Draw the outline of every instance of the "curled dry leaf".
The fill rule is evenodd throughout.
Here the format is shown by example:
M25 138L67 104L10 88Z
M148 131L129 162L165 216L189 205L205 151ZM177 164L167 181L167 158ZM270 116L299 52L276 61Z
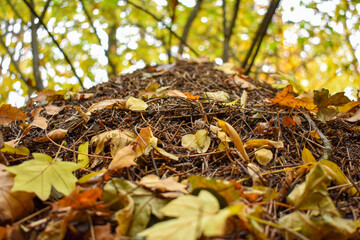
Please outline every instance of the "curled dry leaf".
M249 160L249 158L246 152L240 137L238 133L236 131L231 125L226 122L219 119L217 119L218 121L218 126L222 128L222 130L230 136L233 140L235 145L238 149L239 150L241 155L246 162L250 161Z
M238 72L235 69L235 67L233 63L232 63L229 62L225 63L219 66L215 66L214 69L221 71L227 74L235 74Z
M264 139L253 139L248 141L247 141L244 146L246 148L252 149L253 148L261 148L259 147L274 148L280 149L284 148L284 143L281 141L275 141Z
M266 184L266 180L262 177L261 170L257 165L253 163L249 163L247 167L248 172L251 177L253 182L253 186L260 186L264 185L265 182Z
M247 81L237 75L234 76L234 81L236 85L243 89L253 90L257 89L257 87L249 82L250 81Z
M139 184L145 187L150 188L154 188L162 192L180 192L185 194L189 193L186 190L186 185L179 183L178 184L178 179L179 178L171 177L164 179L160 179L158 176L154 175L147 175L141 179Z
M223 91L219 91L215 92L206 92L200 96L205 100L203 101L213 100L219 102L228 102L230 98L229 94Z
M88 109L86 114L89 115L91 115L91 113L97 110L101 110L108 107L112 107L113 105L117 104L121 107L119 108L125 108L125 100L121 99L108 99L94 104Z
M19 109L10 105L11 104L2 104L0 108L0 125L10 124L12 122L16 120L19 121L25 120L27 117L28 116Z
M49 138L52 140L60 140L64 138L67 134L67 130L61 129L57 129L50 131L47 136L45 136L33 139L36 143L37 142L41 143L50 141Z

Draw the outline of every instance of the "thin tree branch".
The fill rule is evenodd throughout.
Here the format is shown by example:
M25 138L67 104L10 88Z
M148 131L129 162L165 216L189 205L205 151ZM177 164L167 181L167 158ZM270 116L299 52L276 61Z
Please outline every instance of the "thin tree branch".
M28 91L29 97L33 91L34 92L35 89L34 88L27 79L24 75L20 69L20 68L17 61L15 61L13 55L10 50L6 45L1 35L0 37L0 44L5 48L7 52L10 57L11 61L15 67L17 71L20 75L20 79L29 87L29 93Z
M267 30L268 27L277 8L281 0L272 0L269 7L267 12L258 28L258 29L254 38L252 42L252 44L243 62L241 67L245 69L246 67L245 74L249 73L252 66L259 50L263 39L266 34ZM248 62L252 53L255 49L255 51L253 55L249 65L248 66Z
M197 15L200 9L201 5L201 4L203 0L198 0L192 11L187 19L186 23L184 27L182 35L180 45L179 43L179 48L178 53L180 56L183 52L184 44L183 45L184 41L186 44L188 34L191 26Z
M229 58L229 45L231 37L233 32L233 28L235 27L236 17L237 19L238 12L240 5L240 0L236 0L235 4L234 5L232 17L229 26L227 26L226 13L226 0L223 0L222 9L223 7L223 23L224 39L223 56L223 60L224 62L228 62Z
M112 71L112 74L116 76L117 75L116 66L112 61L110 57L109 51L103 47L102 43L101 45L101 40L98 32L94 25L92 18L86 8L83 0L80 0L81 3L85 14L88 20L89 21L92 28L93 29L98 40L100 45L102 46L105 54L107 58Z
M73 73L78 80L82 88L84 88L83 83L81 79L77 74L75 69L67 55L60 46L58 42L57 42L52 34L48 29L46 25L44 24L42 20L39 16L31 6L26 0L22 0L36 17L40 20L39 21L44 28L47 32L60 51L61 51L65 59L68 63L70 66Z
M47 11L47 10L50 5L51 0L47 0L47 1L44 6L43 9L43 10L40 16L40 19L43 20ZM37 29L40 25L40 22L38 23L37 24Z
M37 91L40 91L44 89L43 82L41 78L40 69L40 65L39 52L37 36L38 24L35 24L35 18L34 14L30 13L31 17L31 38L32 36L31 44L33 59L33 65L32 63L33 71L33 75L36 83L35 87ZM34 0L30 0L30 5L31 3L32 8L34 8Z
M162 23L165 27L166 28L178 39L187 47L197 56L199 56L195 49L194 49L185 42L183 42L182 38L177 34L173 31L172 30L164 21L160 19L152 13L138 5L132 2L127 0L126 2L131 5L140 10L146 13L156 20L157 21ZM26 0L22 0L24 1Z

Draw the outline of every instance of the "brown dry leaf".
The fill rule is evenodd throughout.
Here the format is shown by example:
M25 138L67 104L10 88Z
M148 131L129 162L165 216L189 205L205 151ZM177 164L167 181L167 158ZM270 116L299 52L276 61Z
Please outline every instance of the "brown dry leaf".
M215 66L214 69L221 71L227 74L237 74L237 72L233 63L228 62L226 63L225 63L219 66Z
M284 143L281 141L274 141L266 139L252 139L248 141L247 141L244 146L246 148L252 149L253 148L258 148L262 147L271 148L275 148L280 149L284 148Z
M76 95L74 97L75 100L89 99L93 97L95 94L93 93L76 93Z
M76 106L75 107L76 109L81 116L82 120L83 118L84 123L86 123L90 120L90 116L88 115L83 111L82 110L80 107Z
M235 75L234 80L235 84L241 88L243 89L254 90L258 88L256 86L252 84L248 81L242 78L237 75Z
M252 179L253 185L254 186L263 186L266 181L262 176L261 174L261 170L257 165L253 163L249 163L247 167L248 172Z
M157 138L154 137L150 127L142 128L139 134L136 139L136 157L140 156L143 154L148 155L152 148L157 145Z
M141 179L139 184L143 186L151 189L154 188L162 192L180 192L185 194L189 193L186 190L186 185L184 185L180 183L178 183L178 179L179 178L171 177L164 179L160 179L158 176L154 175L147 175Z
M64 110L64 106L59 107L54 105L47 105L45 108L47 114L50 115L55 115L59 113L59 111L60 113L63 108Z
M236 131L231 125L226 122L219 119L217 119L218 121L218 126L222 128L222 130L230 136L233 140L235 145L238 149L240 151L241 155L246 162L250 161L249 160L249 158L244 148L243 144L239 135Z
M136 134L128 130L120 131L122 130L116 129L115 130L107 131L97 135L91 138L90 145L96 144L95 154L99 154L102 150L103 151L105 146L110 142L110 146L111 156L115 156L116 152L127 145L128 145L136 139Z
M316 112L316 110L317 106L313 103L313 100L306 97L300 98L295 98L295 94L294 94L292 85L287 85L289 86L285 87L281 93L277 93L275 98L271 99L268 99L274 104L278 104L283 106L287 106L293 108L301 109L302 108L308 109L310 111Z
M29 133L30 129L33 127L37 127L43 129L43 130L47 128L48 125L47 120L46 118L38 116L35 116L33 122L30 124L29 125L24 131L22 135L23 136Z
M34 209L33 199L35 195L31 193L25 192L21 192L17 191L15 192L11 192L11 188L13 187L14 181L14 176L5 170L5 166L0 163L0 183L1 181L0 190L0 222L11 221L18 219L27 215L31 213Z
M36 93L37 96L30 99L33 103L34 102L46 103L46 100L48 96L53 96L55 93L55 91L46 89Z
M17 121L21 121L26 119L27 117L27 115L19 109L10 105L11 104L2 104L0 108L0 125L10 124L12 122L16 120Z
M178 90L167 90L166 92L166 96L178 97L187 98L187 95L186 95L182 92Z
M291 127L289 126L296 126L296 124L295 120L292 119L294 118L287 116L282 118L281 119L282 124L289 128Z
M33 139L36 142L42 143L50 141L49 138L52 140L60 140L64 138L67 134L67 130L61 129L56 129L51 131L50 131L47 136L40 137Z
M347 119L346 120L346 121L351 122L356 122L360 120L360 108L359 108L352 117L351 117Z
M136 159L136 154L132 146L125 146L116 152L116 153L108 168L110 170L117 170L122 169L126 167L129 167L137 164L136 163L134 160Z
M97 110L101 110L108 107L112 107L113 105L117 104L121 107L119 108L125 108L125 102L127 102L123 99L107 99L109 100L104 100L97 103L95 103L89 108L88 109L86 114L89 115L93 112Z

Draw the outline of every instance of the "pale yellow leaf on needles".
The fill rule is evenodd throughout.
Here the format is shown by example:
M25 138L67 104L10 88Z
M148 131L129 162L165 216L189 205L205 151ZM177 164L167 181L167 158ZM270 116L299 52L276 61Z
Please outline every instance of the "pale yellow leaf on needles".
M172 201L160 210L165 215L169 217L174 217L174 219L167 220L156 224L149 228L139 233L138 236L142 237L146 237L147 240L157 240L161 239L174 240L181 240L185 239L190 240L197 240L202 234L206 237L221 236L225 233L226 221L228 217L232 215L236 211L231 211L231 208L220 209L218 201L211 193L205 190L201 190L198 196L188 195L183 195Z
M273 158L273 154L271 150L263 148L264 149L257 150L255 153L255 157L256 159L261 165L266 166Z
M78 152L85 154L79 154L78 155L78 160L77 162L79 166L83 168L87 168L89 165L89 157L87 155L83 155L86 154L88 154L88 149L89 143L90 142L86 141L79 146L78 151Z
M2 152L10 154L25 155L29 155L30 153L29 149L25 147L21 146L23 147L14 147L5 143L3 148L1 150Z
M43 201L49 198L51 191L51 187L55 188L59 192L68 195L75 187L76 180L78 179L71 173L79 168L79 165L73 162L65 162L52 159L49 155L40 153L33 153L34 160L28 160L16 166L7 167L6 170L16 175L14 179L14 185L11 191L13 192L18 191L33 192Z
M127 100L126 103L126 108L133 111L142 111L146 110L148 106L143 100L136 98L130 96Z

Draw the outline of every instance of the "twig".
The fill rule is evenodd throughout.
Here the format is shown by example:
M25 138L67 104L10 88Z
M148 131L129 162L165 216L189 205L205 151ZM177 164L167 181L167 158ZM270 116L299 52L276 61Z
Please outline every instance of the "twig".
M126 2L131 5L140 10L146 13L156 20L157 21L162 23L171 33L172 34L178 39L187 47L197 56L199 56L195 49L194 49L185 42L184 42L180 36L173 31L172 30L164 21L160 19L152 13L138 5L132 2L127 0ZM22 0L24 1L26 0Z
M82 88L84 88L83 83L81 79L77 74L75 69L68 56L67 55L60 46L59 44L54 37L42 20L40 17L26 0L22 0L27 6L34 15L34 16L38 18L39 21L53 41L57 47L59 49L70 66L73 73L78 80Z

